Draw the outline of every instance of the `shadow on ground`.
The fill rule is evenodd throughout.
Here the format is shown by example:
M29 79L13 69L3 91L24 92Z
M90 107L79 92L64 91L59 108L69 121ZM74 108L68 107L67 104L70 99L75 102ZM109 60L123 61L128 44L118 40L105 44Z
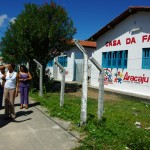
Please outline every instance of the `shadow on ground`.
M1 128L12 122L18 123L30 120L33 118L28 118L23 120L19 120L19 121L15 119L10 118L8 119L9 118L6 119L4 114L0 114L0 128ZM34 112L32 111L27 111L25 112L20 112L16 113L16 118L24 115L29 115L29 114Z
M76 83L65 83L65 93L71 93L79 91L81 88L83 86ZM54 81L47 90L49 92L54 92L52 93L56 92L60 92L61 88L61 82L57 81Z
M27 116L32 113L34 112L31 110L27 110L29 111L20 111L16 113L16 118L23 116Z
M40 102L37 102L29 104L29 107L34 107L40 105ZM20 106L20 104L15 104L15 106Z

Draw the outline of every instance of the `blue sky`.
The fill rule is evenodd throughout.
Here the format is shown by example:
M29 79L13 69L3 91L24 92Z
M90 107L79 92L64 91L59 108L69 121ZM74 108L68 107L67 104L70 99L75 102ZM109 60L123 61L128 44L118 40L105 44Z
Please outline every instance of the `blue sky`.
M81 40L85 40L92 36L94 34L108 23L118 16L123 12L130 6L150 6L150 0L54 0L56 3L64 7L68 13L69 17L73 19L74 25L77 29L77 34L73 37L76 39ZM34 3L40 5L44 4L45 3L50 3L51 0L0 0L0 39L4 34L7 28L9 21L13 21L13 19L17 17L22 11L24 8L24 4L27 3Z

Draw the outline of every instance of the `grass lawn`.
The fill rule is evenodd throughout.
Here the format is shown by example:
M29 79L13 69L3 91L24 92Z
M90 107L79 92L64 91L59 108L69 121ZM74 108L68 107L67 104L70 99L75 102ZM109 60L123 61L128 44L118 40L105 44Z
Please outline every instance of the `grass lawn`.
M52 118L54 116L72 122L72 129L76 130L82 133L82 137L81 140L82 146L75 149L76 150L123 150L127 149L136 150L150 150L150 130L144 128L150 127L150 103L146 102L141 102L135 98L131 97L123 96L125 97L117 96L113 96L111 93L110 96L107 92L107 97L104 102L104 113L103 117L99 122L97 119L97 99L88 98L88 102L87 107L88 107L87 114L87 125L83 126L80 126L80 109L81 97L77 97L69 94L65 94L64 103L64 107L60 108L60 93L46 93L43 97L39 97L37 93L30 93L30 95L35 101L40 102L41 105L47 108ZM138 129L134 122L141 122L141 127Z

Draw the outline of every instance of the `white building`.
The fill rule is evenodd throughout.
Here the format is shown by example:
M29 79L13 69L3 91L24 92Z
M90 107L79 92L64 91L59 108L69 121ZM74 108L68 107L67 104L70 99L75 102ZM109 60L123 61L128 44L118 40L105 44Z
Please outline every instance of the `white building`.
M68 81L75 81L80 82L82 81L83 67L83 55L81 51L75 46L70 50L68 52L67 50L65 55L62 55L58 56L58 62L64 67L66 71L66 75L65 80ZM51 60L50 60L47 66L47 69L49 69L51 74L50 76L55 79L60 80L61 80L61 71L54 63L54 59L53 59ZM87 52L89 57L92 56L93 53L96 47L96 42L86 41L79 41L80 44L84 47ZM89 60L89 78L91 74L90 71L91 68L90 67L91 62Z
M105 71L104 80L105 85L105 89L108 89L120 92L134 94L141 96L150 96L150 7L130 7L128 9L101 29L90 38L91 39L97 42L97 47L92 56L101 64ZM92 64L91 77L91 85L97 87L98 87L99 72Z

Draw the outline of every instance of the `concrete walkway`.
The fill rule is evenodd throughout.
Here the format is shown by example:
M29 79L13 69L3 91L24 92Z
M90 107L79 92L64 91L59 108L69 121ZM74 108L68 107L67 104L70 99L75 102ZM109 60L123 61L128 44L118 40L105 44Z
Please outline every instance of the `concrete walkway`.
M13 122L13 120L5 120L3 119L4 109L0 110L0 150L53 150L70 150L74 148L79 146L78 140L79 138L79 134L74 132L75 133L71 133L68 129L70 124L71 123L63 121L56 118L51 118L46 114L46 110L44 109L37 103L30 100L30 104L28 109L20 109L19 100L20 97L18 96L15 101L16 118Z

